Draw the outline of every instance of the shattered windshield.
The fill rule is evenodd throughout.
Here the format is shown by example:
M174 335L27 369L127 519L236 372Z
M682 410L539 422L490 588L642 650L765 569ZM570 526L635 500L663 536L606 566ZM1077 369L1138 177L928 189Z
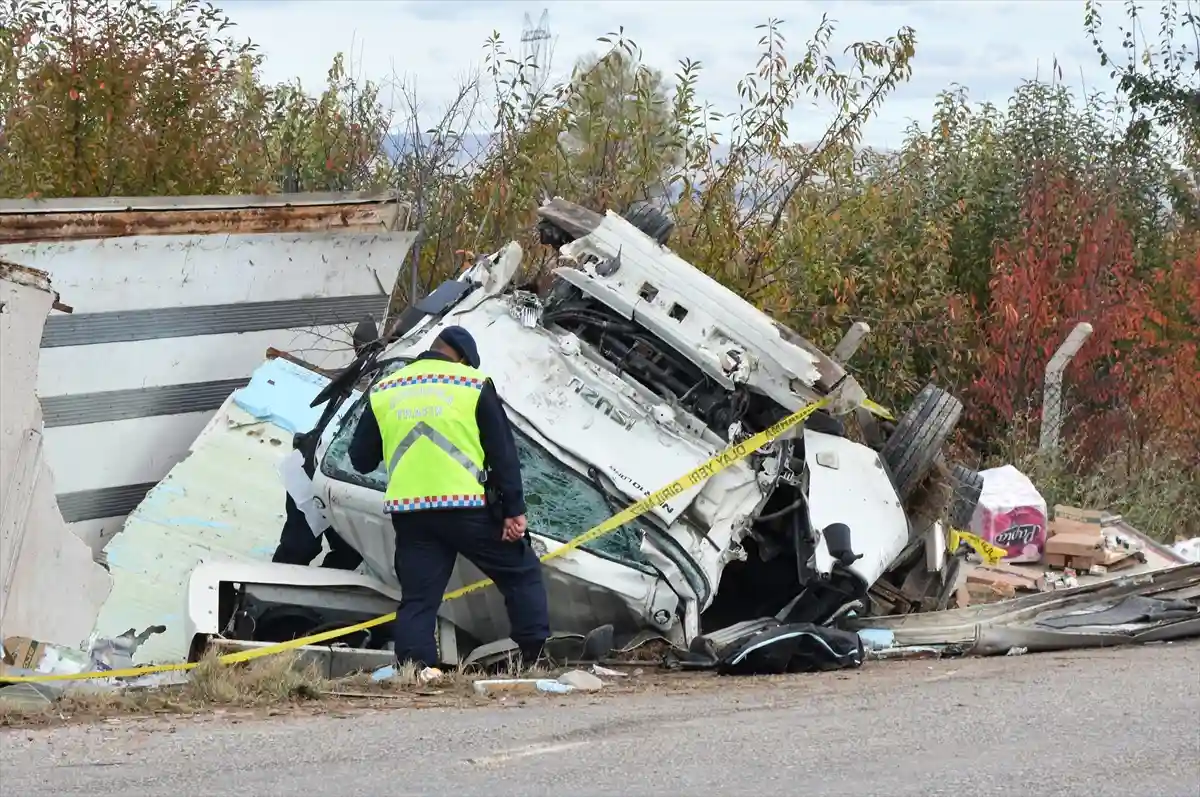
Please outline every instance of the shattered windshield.
M521 465L530 531L561 542L566 542L593 527L624 508L625 504L609 497L589 481L561 462L515 427L513 431ZM345 420L337 431L321 463L322 471L331 478L356 484L382 492L386 487L386 468L382 462L372 474L362 475L353 468L348 453L353 431L368 403L364 398L346 414ZM581 545L583 549L650 573L655 572L640 551L640 542L647 529L640 520L635 520L600 538Z

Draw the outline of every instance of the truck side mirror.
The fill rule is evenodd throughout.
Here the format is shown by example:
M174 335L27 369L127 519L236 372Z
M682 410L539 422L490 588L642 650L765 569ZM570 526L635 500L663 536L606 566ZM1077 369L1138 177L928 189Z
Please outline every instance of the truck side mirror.
M379 338L378 328L373 318L367 314L357 325L352 335L352 342L357 355L365 345Z

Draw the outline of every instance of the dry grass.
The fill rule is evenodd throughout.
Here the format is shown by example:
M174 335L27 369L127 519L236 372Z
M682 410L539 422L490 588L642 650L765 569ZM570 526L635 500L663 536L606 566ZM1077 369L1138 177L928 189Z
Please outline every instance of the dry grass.
M292 651L237 665L222 665L214 655L206 658L192 671L188 683L149 689L105 690L100 687L74 686L53 700L34 699L26 704L0 700L0 727L24 726L70 721L86 721L125 716L182 715L206 713L221 709L267 710L274 712L308 706L315 709L343 707L348 702L393 701L404 698L441 698L444 705L488 701L475 694L472 685L477 678L546 677L555 673L539 666L519 673L511 664L488 676L476 669L445 670L436 681L423 681L417 669L410 665L399 667L394 677L377 682L367 673L332 680L322 677L313 665L305 663Z
M221 664L214 655L207 656L192 673L189 683L183 688L192 700L199 703L250 707L283 702L319 699L328 688L329 681L323 678L312 664L302 664L295 653L287 653L255 659L243 666Z
M1048 507L1064 504L1119 513L1137 529L1160 541L1168 543L1200 535L1200 478L1193 460L1178 453L1186 448L1169 439L1150 441L1140 445L1111 444L1105 457L1084 463L1082 441L1065 441L1057 455L1048 457L1038 452L1035 422L1024 420L1007 440L1003 459L1028 475L1045 498Z
M245 665L221 665L214 656L204 659L192 672L189 681L182 684L149 689L107 690L100 686L70 685L57 699L17 704L0 701L0 726L19 724L47 720L170 713L186 714L218 707L258 708L294 704L321 699L330 687L330 682L320 676L314 667L302 664L294 653L285 653L255 660Z

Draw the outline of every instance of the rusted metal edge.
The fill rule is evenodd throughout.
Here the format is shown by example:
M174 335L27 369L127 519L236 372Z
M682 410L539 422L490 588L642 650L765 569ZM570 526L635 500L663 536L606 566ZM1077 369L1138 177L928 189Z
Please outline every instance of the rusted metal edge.
M293 233L337 231L346 232L387 232L403 229L408 217L407 205L388 195L297 194L254 197L182 197L174 198L26 201L0 201L0 244L97 239L142 235Z
M330 378L334 378L340 373L342 369L326 369L318 367L286 351L280 350L274 347L268 347L265 354L265 359L270 360L278 358L289 362L313 373L321 375Z
M302 207L322 205L384 204L397 202L399 197L395 193L347 192L313 192L306 193L247 195L207 195L139 197L72 197L41 199L0 199L0 215L35 213L67 213L151 211L267 209L285 207Z
M49 274L44 271L20 265L0 258L0 278L47 292L53 293L50 280Z

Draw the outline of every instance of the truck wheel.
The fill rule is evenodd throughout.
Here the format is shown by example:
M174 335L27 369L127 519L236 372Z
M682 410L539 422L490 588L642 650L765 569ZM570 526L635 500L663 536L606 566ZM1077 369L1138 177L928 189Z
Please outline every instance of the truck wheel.
M675 222L668 217L665 213L649 203L643 202L637 202L630 205L621 215L630 223L662 246L666 245L675 226Z
M979 472L961 464L954 464L949 471L952 485L952 495L948 517L953 528L966 530L969 526L983 489L983 477Z
M953 432L962 414L963 405L956 397L932 385L927 385L918 394L908 411L898 420L895 430L886 441L880 453L890 471L901 500L907 501L932 470L945 444Z

